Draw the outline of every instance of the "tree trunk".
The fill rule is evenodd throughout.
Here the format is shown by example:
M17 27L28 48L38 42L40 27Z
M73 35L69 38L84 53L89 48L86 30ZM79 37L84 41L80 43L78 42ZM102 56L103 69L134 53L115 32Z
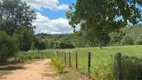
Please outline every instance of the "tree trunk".
M100 43L100 49L104 48L103 47L102 43Z

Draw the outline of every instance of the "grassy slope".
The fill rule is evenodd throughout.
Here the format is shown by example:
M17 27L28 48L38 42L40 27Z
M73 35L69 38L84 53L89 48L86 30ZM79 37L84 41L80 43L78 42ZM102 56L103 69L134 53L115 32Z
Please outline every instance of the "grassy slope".
M112 69L114 64L113 64L115 60L114 59L115 54L118 53L122 53L122 55L133 56L135 56L141 58L142 56L142 46L112 46L108 47L104 47L102 50L98 47L82 48L70 49L62 50L68 53L69 52L73 53L72 54L72 62L74 66L75 64L75 53L78 52L79 54L79 68L81 72L86 73L87 73L87 56L88 54L86 53L90 52L92 53L92 57L91 55L92 61L92 68L91 66L92 75L96 74L96 72L103 73L103 75L105 74L109 75L109 74L111 75L112 73ZM105 73L105 72L109 72L110 73ZM102 77L102 74L101 75ZM99 79L99 76L98 77Z

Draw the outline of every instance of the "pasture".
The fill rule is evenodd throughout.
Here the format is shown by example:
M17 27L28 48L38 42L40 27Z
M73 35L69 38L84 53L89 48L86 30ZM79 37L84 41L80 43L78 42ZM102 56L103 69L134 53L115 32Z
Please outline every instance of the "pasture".
M104 47L103 49L98 48L100 47L81 48L70 49L62 50L57 50L60 51L62 54L62 52L67 53L71 52L71 58L72 66L75 67L76 55L75 53L77 52L78 54L78 60L79 72L80 72L86 75L88 74L88 52L91 52L91 77L96 80L114 80L115 76L117 75L116 68L116 61L115 57L116 53L122 53L122 70L123 68L122 75L123 79L130 80L134 80L134 79L138 80L142 79L140 76L142 72L140 68L141 66L142 68L142 50L142 46L112 46L108 47ZM67 56L67 61L69 61L68 53ZM63 61L63 58L62 59Z

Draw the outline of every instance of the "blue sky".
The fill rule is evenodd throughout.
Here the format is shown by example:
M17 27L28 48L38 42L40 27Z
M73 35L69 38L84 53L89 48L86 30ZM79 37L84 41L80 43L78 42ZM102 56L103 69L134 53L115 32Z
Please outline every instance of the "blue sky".
M59 33L57 34L62 33L71 33L73 32L73 28L68 24L68 20L66 18L66 12L68 11L69 7L69 5L76 2L76 0L21 0L24 1L33 8L36 13L36 15L37 19L33 22L33 25L37 26L35 30L35 33L47 33L54 34ZM76 28L79 29L79 28L80 27Z
M56 19L62 17L62 18L66 18L65 14L67 10L54 10L56 11L52 10L51 10L47 8L42 8L42 12L41 10L33 9L37 12L40 12L42 15L47 16L51 19ZM57 0L59 1L59 5L65 4L69 4L68 5L76 2L76 0Z

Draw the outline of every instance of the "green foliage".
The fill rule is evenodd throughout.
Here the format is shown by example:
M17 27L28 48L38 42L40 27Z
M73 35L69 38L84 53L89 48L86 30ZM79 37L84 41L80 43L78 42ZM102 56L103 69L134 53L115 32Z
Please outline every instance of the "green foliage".
M62 37L58 39L54 39L54 38L44 40L44 44L45 44L47 49L52 49L50 48L54 49L52 48L57 49L61 49L70 48L74 48L74 46L71 41L68 37Z
M54 66L57 70L58 73L63 73L65 66L65 64L60 60L54 58L50 59L52 60L52 65L54 65Z
M133 45L134 44L133 39L131 36L126 35L126 37L125 35L121 41L121 44L124 45Z
M128 28L125 30L124 31L127 37L127 35L128 35L132 37L133 39L134 44L137 45L141 45L142 43L141 44L142 40L142 31L141 33L142 25L141 24L137 24L137 25L132 26Z
M93 44L89 44L89 41L85 38L87 37L85 37L80 33L82 32L77 32L77 31L72 34L74 34L73 39L73 41L72 42L75 47L84 47L95 46ZM91 42L92 42L92 41L91 40Z
M20 0L1 0L0 3L0 30L5 31L7 34L16 39L18 44L19 50L24 51L28 51L30 49L32 42L34 38L34 32L33 30L34 26L32 26L32 21L37 18L36 17L35 13L30 6L29 6L24 2Z
M121 45L121 41L124 35L124 33L122 32L113 32L109 34L111 40L110 41L110 45L115 45L116 46Z
M36 40L33 44L33 48L38 50L42 50L46 49L46 46L44 42L40 40Z
M142 45L142 39L140 37L136 37L138 38L135 38L134 44L137 45Z
M0 31L0 62L5 63L7 59L13 56L14 56L14 55L17 51L18 50L17 46L16 41L4 32L2 31Z
M62 49L67 48L74 48L73 44L71 42L67 37L62 37L64 38L60 38L58 41L58 48Z
M122 67L123 65L122 70L123 68L122 75L122 79L127 80L142 80L142 75L141 77L142 73L142 67L141 69L142 65L142 58L132 57L127 56L123 56L122 59Z
M36 37L44 41L45 44L47 49L55 48L53 49L60 48L70 48L79 47L83 47L94 46L94 44L91 44L91 42L86 39L86 37L85 37L80 34L76 32L77 33L69 34L37 34ZM90 44L88 43L90 42Z
M79 23L81 26L81 32L85 34L88 38L88 39L92 41L96 39L99 39L101 32L106 31L108 32L106 33L110 33L116 31L117 31L122 28L126 26L126 25L130 23L135 24L139 22L137 21L142 19L141 18L140 10L138 10L135 6L137 1L135 0L126 0L128 1L122 0L88 0L77 0L76 4L74 4L70 5L70 9L66 14L66 15L70 22L69 23L74 29ZM117 18L121 16L123 18L117 19Z
M88 38L87 37L91 37L89 36L85 37L87 36L85 35L88 35L80 31L76 31L72 34L52 34L54 35L50 34L37 34L36 36L40 39L44 41L47 49L51 49L52 48L56 49L57 48L61 48L66 45L67 45L66 42L69 43L73 44L74 47L90 47L99 46L101 42L105 46L109 45L112 46L129 45L133 45L133 44L137 45L141 45L142 43L142 33L141 28L142 30L142 25L140 24L136 24L138 25L128 26L126 27L121 29L118 31L113 32L108 34L108 33L104 32L106 33L103 35L100 34L99 37L99 39L94 39L88 40ZM65 40L60 40L63 39Z
M37 18L35 16L35 14L33 10L32 10L30 6L29 6L24 2L20 0L1 0L0 3L0 11L1 9L0 16L0 29L6 32L7 34L11 36L15 33L17 33L17 31L20 31L18 30L26 26L27 27L31 27L31 26L33 19Z
M141 33L142 26L141 28L142 25L140 24L136 24L138 25L128 26L125 28L121 29L121 31L119 32L114 32L109 34L111 38L110 45L130 45L134 44L137 45L141 45L142 43L142 31Z
M22 62L29 60L37 59L41 59L54 57L54 51L56 50L29 50L28 52L24 52L20 51L17 55L16 53L16 60Z
M54 48L54 43L57 41L54 39L49 39L51 40L46 40L46 47L50 49Z
M44 33L40 33L35 35L39 38L46 39L52 39L57 40L63 37L68 37L66 38L72 39L73 35L74 34L50 34Z
M26 51L30 50L31 47L33 42L34 42L35 38L34 33L32 28L26 27L24 27L20 29L18 33L13 34L12 38L13 37L16 38L19 48L20 51Z
M100 47L105 46L107 46L109 44L110 40L110 35L109 37L108 33L104 32L102 32L99 38Z

